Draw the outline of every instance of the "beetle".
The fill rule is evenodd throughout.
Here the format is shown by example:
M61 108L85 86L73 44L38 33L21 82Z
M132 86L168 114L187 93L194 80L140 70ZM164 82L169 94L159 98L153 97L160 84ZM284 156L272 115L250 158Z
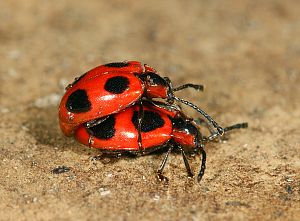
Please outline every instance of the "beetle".
M187 105L196 110L206 118L217 130L218 135L222 136L224 132L224 128L220 127L207 113L190 102L174 96L174 92L188 88L193 88L197 90L203 90L203 86L194 84L185 84L177 87L173 87L169 78L160 76L155 69L147 65L137 61L125 61L123 62L114 62L99 66L90 70L78 78L71 84L67 86L66 91L59 105L59 121L61 129L66 136L72 136L77 127L88 122L92 125L96 119L111 115L135 104L140 104L138 121L139 127L139 148L142 153L143 149L141 139L140 130L143 113L142 103L145 99L150 100L154 98L161 98L171 105L176 101Z
M203 136L200 132L200 125L183 113L178 106L165 104L160 102L144 102L143 107L143 120L141 126L141 140L144 150L143 155L148 154L167 147L168 150L156 174L160 180L168 180L162 173L170 153L174 148L179 149L182 155L187 172L189 177L194 177L186 156L185 148L202 154L202 163L197 178L199 182L204 174L206 166L206 154L204 148L205 143L217 137L219 133L213 132L209 137ZM75 132L75 138L81 143L88 146L99 149L107 153L129 153L138 155L139 151L139 131L138 118L140 105L134 105L117 113L97 119L93 124L83 124L78 127ZM232 126L223 128L225 132L235 129L248 127L246 123L241 124L236 124Z

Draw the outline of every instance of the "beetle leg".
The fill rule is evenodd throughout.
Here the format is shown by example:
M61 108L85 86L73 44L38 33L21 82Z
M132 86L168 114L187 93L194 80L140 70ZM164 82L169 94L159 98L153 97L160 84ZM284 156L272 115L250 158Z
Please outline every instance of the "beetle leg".
M89 135L88 144L89 148L92 148L92 144L94 143L93 136Z
M204 149L204 145L202 143L200 146L199 144L199 149L201 152L202 156L202 160L200 169L197 177L197 181L200 182L205 172L206 166L206 153Z
M107 116L93 120L89 121L86 123L85 124L87 128L90 128L102 123L103 122L110 116Z
M184 151L181 145L177 144L177 146L181 152L184 162L185 166L187 171L188 177L192 178L194 176L191 170L188 160Z
M141 131L142 123L144 115L144 111L142 101L140 101L139 104L138 119L138 141L139 151L142 156L144 154L142 142L142 138Z
M168 182L168 178L163 175L162 173L165 167L167 161L170 154L173 149L173 145L171 144L164 158L163 159L159 168L157 171L157 177L159 181L163 181Z

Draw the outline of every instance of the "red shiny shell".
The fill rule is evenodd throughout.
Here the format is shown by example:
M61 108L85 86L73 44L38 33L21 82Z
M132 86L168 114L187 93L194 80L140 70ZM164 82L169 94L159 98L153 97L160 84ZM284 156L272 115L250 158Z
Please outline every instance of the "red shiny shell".
M195 140L196 138L194 134L190 134L186 132L183 131L173 130L173 135L172 133L175 142L181 145L191 147L195 147Z
M132 121L134 111L138 111L138 106L133 106L113 115L115 120L114 129L115 129L114 134L111 138L107 139L100 139L94 136L90 135L85 127L81 126L76 130L75 135L76 139L82 144L89 145L89 139L90 141L90 146L96 148L104 150L125 151L139 151L138 138L138 131ZM172 129L172 123L167 115L155 110L151 109L151 111L157 113L163 121L163 125L150 131L145 132L141 132L142 140L142 145L145 150L158 146L162 145L171 139ZM150 109L144 106L144 111L150 110Z
M85 123L94 119L109 115L120 111L131 105L141 97L144 91L144 86L140 79L133 74L141 74L146 69L140 62L132 61L128 62L113 63L106 65L102 65L89 71L78 79L71 85L69 86L62 99L59 108L59 112L60 126L64 134L68 136L71 136L76 128L81 124ZM89 110L81 111L73 111L68 110L68 100L72 94L78 90L86 94L90 105ZM121 93L111 93L105 89L105 82L114 77L123 77L129 80L128 88Z

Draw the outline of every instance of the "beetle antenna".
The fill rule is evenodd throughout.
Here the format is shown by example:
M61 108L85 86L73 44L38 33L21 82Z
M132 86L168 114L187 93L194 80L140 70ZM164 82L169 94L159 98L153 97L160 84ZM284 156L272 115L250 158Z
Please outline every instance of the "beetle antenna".
M188 88L192 88L198 91L204 91L204 86L202 85L188 83L180 86L178 86L174 88L172 88L173 92L174 92Z
M194 109L202 115L217 129L218 133L218 135L222 136L223 135L225 131L223 127L222 127L209 115L203 110L197 106L190 102L182 99L175 96L173 96L173 99L186 105Z
M229 130L239 129L246 128L248 127L248 123L244 122L245 123L240 123L229 126L224 128L224 132L231 131ZM207 137L203 137L204 139L202 140L207 141L211 141L215 139L218 135L218 133L212 133L211 135Z
M224 128L224 130L225 132L235 129L247 128L248 127L248 123L246 122L242 122L244 123L240 123L229 126Z

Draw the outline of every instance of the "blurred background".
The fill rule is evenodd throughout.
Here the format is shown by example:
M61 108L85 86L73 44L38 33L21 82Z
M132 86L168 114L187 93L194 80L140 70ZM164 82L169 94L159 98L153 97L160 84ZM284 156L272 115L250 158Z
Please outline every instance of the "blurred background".
M296 0L267 0L263 1L249 0L176 0L152 1L114 0L108 1L34 0L0 1L0 101L1 125L0 159L1 163L0 182L0 219L7 220L154 220L239 220L243 219L280 220L300 220L299 137L300 111L299 107L300 81L300 2ZM200 106L224 126L238 122L248 121L251 127L247 130L234 132L225 143L208 145L207 150L208 157L207 170L201 185L187 179L180 155L173 156L165 172L172 182L166 187L156 182L154 175L162 156L151 155L136 159L122 159L114 163L92 162L89 157L97 155L97 151L91 150L62 135L58 127L57 107L66 85L88 70L100 64L124 60L137 60L152 66L163 76L168 76L175 85L191 82L205 84L205 92L182 91L179 96ZM71 168L70 172L58 175L51 174L51 169L64 164ZM198 169L200 159L191 157L193 171ZM192 110L185 111L195 116Z

